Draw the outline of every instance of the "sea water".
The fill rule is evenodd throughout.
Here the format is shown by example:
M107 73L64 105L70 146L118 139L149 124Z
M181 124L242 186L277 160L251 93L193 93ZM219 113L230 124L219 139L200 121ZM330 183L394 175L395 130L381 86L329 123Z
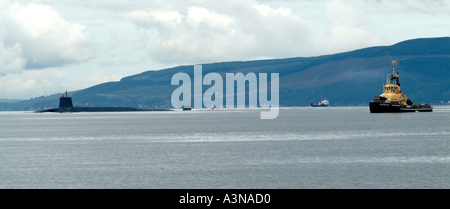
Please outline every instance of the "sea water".
M370 114L368 107L333 107L323 108L315 107L281 108L278 117L272 120L260 120L260 109L227 109L160 112L71 113L0 112L0 188L144 188L157 189L161 188L254 189L349 188L450 188L450 107L436 107L432 113L406 113Z

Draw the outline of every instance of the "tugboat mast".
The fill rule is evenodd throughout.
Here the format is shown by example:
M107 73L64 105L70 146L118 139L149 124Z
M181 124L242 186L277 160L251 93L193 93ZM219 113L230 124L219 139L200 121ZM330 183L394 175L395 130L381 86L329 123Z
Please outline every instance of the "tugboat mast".
M396 62L393 58L392 63L393 73L389 75L388 73L387 84L387 85L389 84L398 85L398 87L400 87L399 76L399 72L395 73L395 66Z
M395 67L396 61L394 59L392 60L393 74L395 74Z

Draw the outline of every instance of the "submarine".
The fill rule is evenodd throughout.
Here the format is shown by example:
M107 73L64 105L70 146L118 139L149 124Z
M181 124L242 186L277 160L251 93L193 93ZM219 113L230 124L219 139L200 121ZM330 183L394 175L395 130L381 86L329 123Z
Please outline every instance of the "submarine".
M51 112L62 113L69 112L67 113L78 112L121 112L142 111L173 111L170 109L145 108L123 107L74 107L73 105L72 98L67 96L67 90L64 97L64 95L60 97L59 106L58 108L52 108L35 111L35 113L40 113Z
M387 74L387 81L383 88L384 88L383 93L379 96L373 96L372 100L369 104L370 113L388 113L411 112L432 112L433 108L430 104L415 104L401 91L400 87L399 76L399 72L395 73L395 60L392 60L392 64L393 70L392 74Z

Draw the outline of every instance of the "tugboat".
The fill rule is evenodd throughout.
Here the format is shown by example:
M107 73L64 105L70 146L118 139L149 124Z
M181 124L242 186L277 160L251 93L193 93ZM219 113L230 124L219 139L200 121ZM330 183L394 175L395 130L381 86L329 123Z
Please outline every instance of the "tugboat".
M432 108L430 104L413 104L409 98L400 90L399 72L395 73L395 66L396 62L394 59L392 62L393 72L387 75L387 81L382 94L379 96L374 96L372 100L369 105L371 113L382 113L405 112L432 112Z
M320 104L315 103L311 103L311 105L309 106L316 107L328 107L329 105L329 101L325 99L320 101L322 102L318 103Z

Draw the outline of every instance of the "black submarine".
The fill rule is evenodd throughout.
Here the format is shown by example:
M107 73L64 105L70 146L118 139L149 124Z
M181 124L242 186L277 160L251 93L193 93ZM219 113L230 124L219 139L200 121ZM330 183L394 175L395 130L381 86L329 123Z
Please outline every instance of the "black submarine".
M64 95L60 97L59 106L58 108L52 108L35 111L35 113L54 112L58 113L73 112L120 112L141 111L173 111L170 109L165 109L149 108L145 108L123 107L77 107L79 106L74 107L73 105L72 98L67 96L67 90L64 97Z

